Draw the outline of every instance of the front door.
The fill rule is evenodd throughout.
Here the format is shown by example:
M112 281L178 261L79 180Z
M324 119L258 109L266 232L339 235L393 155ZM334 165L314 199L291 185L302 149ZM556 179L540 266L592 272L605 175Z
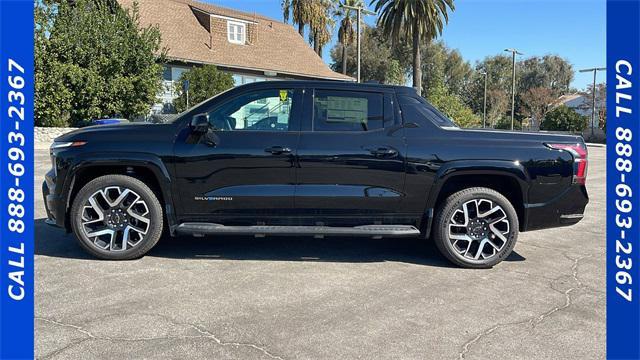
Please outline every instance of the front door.
M298 183L296 190L296 207L311 219L321 217L330 225L339 225L343 219L352 225L359 217L362 224L371 224L384 221L391 222L396 215L404 196L405 162L405 144L402 127L395 116L392 94L376 87L369 91L344 91L318 88L306 103L311 103L306 111L298 149L299 167L297 175Z
M212 132L198 142L191 143L185 139L178 139L175 149L176 161L176 185L179 195L184 219L221 222L226 225L239 224L253 225L267 218L290 214L294 207L295 153L299 138L299 121L302 91L297 89L272 89L247 91L214 106L207 112Z

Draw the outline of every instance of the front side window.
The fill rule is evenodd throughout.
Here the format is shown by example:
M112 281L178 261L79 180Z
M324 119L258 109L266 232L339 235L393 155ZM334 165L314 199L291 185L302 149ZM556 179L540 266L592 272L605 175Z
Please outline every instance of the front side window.
M375 93L344 91L323 90L316 90L314 98L314 131L369 131L384 128L383 95L380 93Z
M294 97L295 91L291 89L269 89L267 90L261 90L245 94L228 101L209 113L209 120L215 130L226 131L289 131L290 127L292 110L295 105Z
M245 44L246 40L246 26L244 23L229 21L227 22L228 32L228 41L232 43L239 44Z

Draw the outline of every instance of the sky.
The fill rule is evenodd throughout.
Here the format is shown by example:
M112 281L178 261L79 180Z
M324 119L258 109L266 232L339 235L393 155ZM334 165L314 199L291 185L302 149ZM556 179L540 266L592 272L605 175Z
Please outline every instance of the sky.
M451 48L458 49L464 58L469 61L472 65L486 57L502 53L505 48L515 48L524 53L523 58L553 54L566 58L573 65L576 72L572 86L582 90L593 81L591 73L578 73L579 69L606 66L606 0L456 0L456 10L450 14L449 22L440 38ZM249 12L256 12L282 21L281 0L203 0L210 3ZM323 56L324 61L330 64L329 50L336 41L334 36L333 42L325 48ZM366 20L370 25L375 23L375 16L369 16ZM598 82L604 82L605 76L600 72Z

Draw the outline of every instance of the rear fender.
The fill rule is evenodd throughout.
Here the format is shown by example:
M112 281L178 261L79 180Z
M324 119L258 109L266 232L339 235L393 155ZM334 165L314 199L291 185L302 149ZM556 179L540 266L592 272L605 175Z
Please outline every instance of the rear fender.
M425 213L424 211L426 223L423 230L426 237L430 232L432 223L439 196L445 184L450 180L458 177L469 176L504 176L515 180L519 187L522 197L523 204L527 204L528 192L530 178L526 169L520 162L514 161L492 160L464 160L460 161L454 161L443 164L436 173L435 179L426 200Z

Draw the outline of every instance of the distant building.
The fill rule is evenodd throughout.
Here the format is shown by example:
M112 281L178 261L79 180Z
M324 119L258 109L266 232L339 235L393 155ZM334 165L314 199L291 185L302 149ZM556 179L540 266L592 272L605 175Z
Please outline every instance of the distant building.
M588 121L588 126L582 133L585 138L597 141L602 139L606 136L600 125L600 119L599 114L602 109L606 109L606 100L598 91L596 98L596 115L592 124L591 120L592 112L592 106L593 100L591 95L586 93L579 93L563 95L554 102L554 107L564 105L572 109L581 115L587 117ZM593 127L593 139L590 132Z
M162 46L168 49L168 61L165 65L163 78L164 90L160 96L161 102L153 106L152 113L172 112L172 102L175 97L175 83L183 72L192 67L204 64L214 64L221 70L232 74L236 85L260 81L284 79L323 79L353 81L351 77L332 71L312 49L292 26L264 16L190 0L138 0L141 26L158 25L162 35ZM124 8L133 7L134 0L117 0Z
M586 116L589 120L589 127L591 127L592 103L592 95L585 93L577 93L571 94L564 95L557 99L554 105L557 106L564 105L572 109L581 115ZM594 127L598 128L599 126L598 110L605 107L607 102L598 95L596 98L596 114Z

